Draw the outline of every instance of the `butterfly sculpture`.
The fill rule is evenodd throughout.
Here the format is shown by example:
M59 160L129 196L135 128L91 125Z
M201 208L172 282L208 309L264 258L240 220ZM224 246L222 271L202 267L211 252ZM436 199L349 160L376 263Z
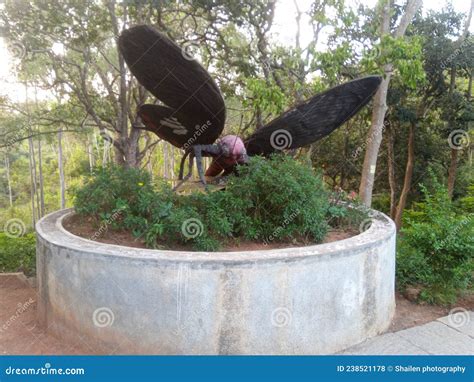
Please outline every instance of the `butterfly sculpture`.
M140 25L123 31L119 39L119 48L130 70L140 83L163 104L146 104L139 107L138 113L144 124L141 128L152 132L173 145L184 150L179 173L180 184L191 177L195 157L200 181L205 185L205 176L226 175L233 172L236 166L247 162L250 155L266 155L286 149L295 149L312 143L328 135L357 113L360 109L368 103L377 90L381 80L381 76L370 76L348 82L316 95L299 105L286 112L244 139L234 135L228 135L218 139L224 129L226 118L226 107L220 90L208 72L169 38L150 26ZM202 157L213 157L212 163L204 173ZM187 176L183 177L185 161L189 155L189 170Z

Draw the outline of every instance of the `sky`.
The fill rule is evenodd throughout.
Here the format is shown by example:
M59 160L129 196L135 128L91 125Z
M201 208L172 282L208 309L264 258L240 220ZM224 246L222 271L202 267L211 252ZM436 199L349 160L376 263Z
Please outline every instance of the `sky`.
M297 28L295 20L296 14L296 9L293 0L277 0L277 4L275 13L274 26L273 32L278 36L278 41L285 45L293 45L295 40L295 36ZM301 17L301 35L300 40L303 47L309 43L312 36L312 31L308 21L308 15ZM422 11L424 15L430 10L441 10L447 4L447 0L424 0ZM456 12L468 13L470 9L470 0L450 0ZM346 0L346 4L353 6L361 3L371 8L375 7L377 0ZM300 11L307 11L314 0L296 0ZM471 23L470 32L474 32L474 23Z
M294 45L296 30L296 24L295 20L296 12L294 1L296 1L301 12L308 10L313 0L277 0L275 14L274 25L271 31L275 40L280 44L285 45ZM23 100L25 92L23 87L11 73L15 61L2 38L0 36L0 94L8 94L10 99L14 101L19 101ZM306 46L310 41L312 34L307 15L303 15L301 21L301 28L300 39L302 47ZM446 0L424 0L423 13L425 13L429 10L441 10L446 3ZM468 13L470 5L470 0L452 0L453 7L458 12ZM354 5L361 3L370 7L374 7L378 0L346 0L346 3ZM42 98L47 95L39 92L37 97ZM324 41L317 47L324 50ZM473 24L469 30L474 31ZM0 4L0 12L2 6Z

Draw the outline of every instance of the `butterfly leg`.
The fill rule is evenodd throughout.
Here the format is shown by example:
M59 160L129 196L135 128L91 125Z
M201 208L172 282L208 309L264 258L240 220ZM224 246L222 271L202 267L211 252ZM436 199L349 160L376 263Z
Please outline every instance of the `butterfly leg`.
M192 151L186 150L181 160L180 165L179 174L178 178L179 180L183 180L184 167L185 161L188 156L191 152Z
M179 177L180 181L178 183L173 189L173 191L175 191L183 184L192 177L193 170L194 154L191 152L187 152L183 157L181 164ZM188 173L184 178L182 176L183 174L184 160L189 154Z
M194 155L196 158L196 163L200 180L202 184L206 186L206 182L204 174L202 159L203 156L208 156L215 157L222 154L222 149L220 145L214 144L215 145L197 145L193 146Z

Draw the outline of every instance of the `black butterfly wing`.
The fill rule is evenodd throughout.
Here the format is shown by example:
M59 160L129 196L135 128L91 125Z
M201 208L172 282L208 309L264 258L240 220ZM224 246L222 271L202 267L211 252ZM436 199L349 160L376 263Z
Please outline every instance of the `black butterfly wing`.
M378 76L370 76L342 84L316 95L298 106L288 111L265 126L259 129L244 141L248 155L267 155L278 150L298 148L312 143L328 135L357 113L360 109L368 103L377 90L382 78Z
M207 71L196 61L187 56L180 47L165 35L149 26L141 25L123 31L119 39L119 48L130 70L140 83L151 93L170 108L152 111L148 106L139 110L140 115L149 114L144 122L150 131L154 131L157 127L168 132L161 137L175 145L180 146L194 137L197 144L210 144L216 140L224 128L226 113L224 101L218 87ZM166 118L175 118L185 129L187 133L183 134L184 129L168 129L160 123L163 117L162 112ZM196 137L196 129L205 125L209 127Z
M192 115L190 116L185 113L177 112L173 109L160 105L145 104L139 108L138 113L145 125L144 129L152 132L168 142L179 148L186 149L194 144L211 144L214 140L213 135L209 136L203 141L201 137L206 134L207 130L212 128L211 121L207 120L201 125L194 124L195 119ZM213 141L209 142L210 138Z

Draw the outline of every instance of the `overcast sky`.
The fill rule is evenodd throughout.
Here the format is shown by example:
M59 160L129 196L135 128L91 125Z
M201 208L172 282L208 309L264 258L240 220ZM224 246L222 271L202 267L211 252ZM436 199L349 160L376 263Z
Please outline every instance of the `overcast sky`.
M294 0L277 0L276 10L274 24L272 31L274 40L283 45L293 45L295 40L296 27L295 18L296 12ZM16 78L11 75L11 66L13 62L12 58L2 38L0 38L0 94L8 94L11 99L16 101L24 99L24 89L17 82ZM301 21L301 34L300 39L302 47L306 46L312 37L312 32L308 22L308 17L303 15ZM425 14L429 9L440 10L446 4L446 0L424 0L423 11ZM458 12L468 13L470 5L470 0L452 0L453 7ZM360 2L370 7L374 7L378 0L346 0L346 3L354 5ZM314 0L296 0L301 11L307 11ZM324 49L324 42L321 43L320 49ZM474 31L472 23L470 30ZM38 94L41 98L43 94Z

